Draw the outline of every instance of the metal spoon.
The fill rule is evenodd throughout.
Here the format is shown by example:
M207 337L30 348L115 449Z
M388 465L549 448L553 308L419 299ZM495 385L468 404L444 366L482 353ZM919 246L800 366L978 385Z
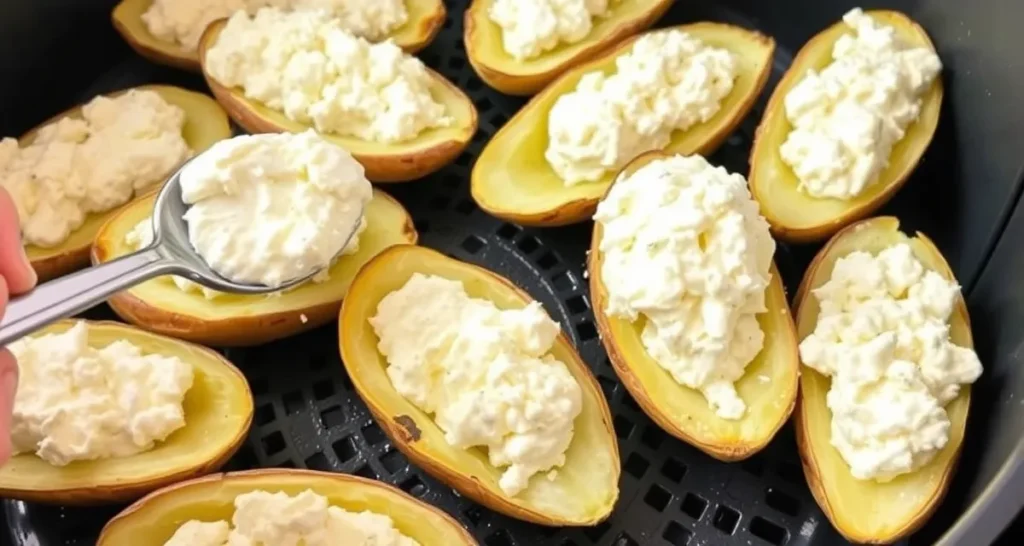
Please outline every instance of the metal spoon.
M188 239L187 225L183 217L188 207L182 200L179 180L184 165L171 176L158 195L152 216L153 228L153 240L150 245L132 254L47 282L32 291L9 302L4 316L0 318L0 347L31 333L54 321L79 313L104 301L111 295L155 277L169 274L184 277L208 288L224 292L243 294L264 294L289 288L304 282L316 275L317 271L275 287L253 284L241 284L226 279L213 270L194 249ZM351 228L341 249L345 248L357 230L363 212L361 209L356 222Z

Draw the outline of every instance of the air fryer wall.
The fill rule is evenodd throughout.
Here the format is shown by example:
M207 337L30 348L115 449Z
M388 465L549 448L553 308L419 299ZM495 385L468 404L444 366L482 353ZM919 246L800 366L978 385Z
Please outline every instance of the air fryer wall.
M227 353L246 372L256 392L257 418L247 452L234 465L315 466L379 477L448 510L488 545L673 544L692 538L691 544L832 544L841 542L812 501L800 474L791 429L784 430L763 455L741 465L724 466L667 437L651 425L616 381L596 338L582 271L590 225L541 230L521 229L486 216L468 200L468 170L484 142L523 102L489 90L471 74L461 47L461 15L466 0L451 0L448 11L456 16L421 57L469 92L481 112L480 131L466 155L438 174L399 189L387 188L411 210L425 244L507 275L544 303L567 330L599 377L616 416L624 467L621 503L611 523L597 530L548 531L490 515L413 468L400 465L347 382L336 355L334 326L268 347ZM904 231L920 230L932 237L949 260L967 293L977 347L987 370L975 388L963 457L946 503L910 544L986 544L995 538L1024 503L1024 368L1020 363L1024 341L1024 252L1024 209L1018 204L1024 139L1024 60L1023 3L1019 0L849 2L816 0L680 0L666 20L675 24L707 18L739 24L771 34L778 43L772 79L749 120L712 160L745 174L749 142L768 94L802 43L853 7L902 9L928 30L943 61L946 98L939 130L931 148L909 183L881 213L900 216ZM111 26L109 16L116 0L0 1L0 135L17 135L52 115L99 93L142 83L167 83L204 89L199 77L144 62L127 48ZM0 538L21 545L85 544L115 508L85 511L35 506L7 501L2 503L10 534ZM780 246L779 266L791 292L817 246ZM268 456L268 443L281 441L288 448ZM352 460L341 460L338 450L351 449ZM775 523L756 531L764 517ZM112 316L101 308L90 317Z

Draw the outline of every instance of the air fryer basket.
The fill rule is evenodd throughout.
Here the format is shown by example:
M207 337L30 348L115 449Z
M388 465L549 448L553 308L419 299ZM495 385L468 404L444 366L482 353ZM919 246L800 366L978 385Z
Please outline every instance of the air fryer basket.
M390 444L354 391L338 358L336 325L257 348L225 351L250 379L257 408L248 441L228 469L259 467L307 468L351 473L388 482L452 514L486 546L683 545L811 545L843 543L815 503L805 483L789 424L764 452L743 463L723 464L668 436L645 416L617 379L598 338L583 271L590 224L554 229L527 229L486 216L468 197L470 168L485 142L524 103L486 88L469 67L461 38L465 0L452 0L443 32L420 57L468 92L480 112L480 129L468 150L454 164L419 182L385 188L410 209L423 244L505 275L540 300L565 329L598 378L612 409L623 465L620 501L610 521L590 529L551 529L515 521L476 505L409 464ZM909 0L882 3L907 12L929 30L945 63L947 99L938 136L911 182L884 212L900 215L904 229L919 229L934 237L951 262L969 296L976 338L986 371L976 390L964 456L950 495L933 520L908 543L985 544L997 537L1023 503L1024 372L1015 366L1024 336L1024 294L1017 275L1024 259L1014 248L1024 230L1024 212L1017 211L1020 160L1016 156L1024 136L1024 126L1014 93L1024 91L1024 70L1016 56L1024 41L1013 26L1024 14L1016 0L980 0L973 3ZM204 90L201 78L147 63L120 44L107 19L113 0L38 0L0 4L0 36L8 38L0 55L0 131L15 135L64 107L103 92L144 83L170 83ZM789 2L682 0L658 25L714 19L761 30L778 40L772 77L761 101L741 127L711 159L733 171L745 173L752 136L768 94L798 48L812 34L839 18L854 3L795 0ZM0 539L18 545L91 545L104 522L122 507L79 509L44 506L3 500L9 535ZM815 248L780 245L777 260L791 294ZM86 314L91 318L113 318L105 305Z

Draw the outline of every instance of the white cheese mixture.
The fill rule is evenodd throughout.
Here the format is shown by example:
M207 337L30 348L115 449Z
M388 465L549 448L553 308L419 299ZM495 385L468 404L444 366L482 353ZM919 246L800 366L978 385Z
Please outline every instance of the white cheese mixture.
M608 296L606 313L632 321L647 319L640 338L648 353L681 384L701 391L716 414L725 419L741 419L747 407L733 386L762 348L764 335L757 321L757 314L766 311L765 299L775 245L742 176L711 165L701 156L675 156L651 162L627 177L616 181L606 198L598 206L594 219L604 228L599 248L604 257L601 274Z
M115 98L97 97L82 107L80 119L65 117L41 128L30 145L21 148L15 138L0 139L0 185L11 194L18 212L24 244L48 248L61 244L84 223L88 214L107 212L127 202L137 193L163 182L170 173L192 153L182 136L185 119L184 110L166 102L155 91L132 90Z
M299 546L419 546L418 542L402 534L389 516L368 511L353 513L337 506L331 506L327 498L308 489L293 497L281 492L272 493L260 490L240 495L234 500L235 510L230 526L227 521L205 522L191 520L182 525L164 546Z
M498 485L507 495L514 496L526 488L532 475L562 466L574 432L573 422L582 409L582 391L564 363L549 354L560 329L536 301L519 310L500 310L490 301L469 297L461 282L417 273L401 288L381 299L376 315L369 320L380 341L377 347L388 360L387 374L398 392L433 417L450 445L461 448L487 446L490 463L497 468L506 467Z
M975 382L983 369L975 351L952 344L949 334L949 320L961 291L957 284L926 268L914 255L910 246L903 243L885 249L876 256L859 250L837 260L829 281L812 292L821 307L815 330L799 346L802 363L833 379L826 400L832 413L831 442L845 460L855 478L883 482L925 466L949 441L950 422L944 407L959 394L960 385Z
M574 44L586 38L594 26L594 18L607 15L610 10L610 5L618 0L494 0L488 11L489 18L502 29L503 46L506 52L519 61L537 57L561 44Z
M630 51L616 58L616 71L608 76L600 71L587 73L580 80L575 90L560 97L550 111L548 121L549 142L544 157L567 186L597 180L646 151L663 148L670 142L673 131L681 131L707 121L719 111L722 101L732 89L739 67L735 56L727 50L710 46L678 29L647 34L636 41Z
M799 188L811 197L847 200L855 198L876 182L879 175L886 166L894 145L903 138L907 127L919 117L922 96L940 72L941 63L937 55L928 47L911 48L897 36L893 27L879 24L858 8L847 13L843 20L855 33L842 35L834 45L832 62L819 73L812 69L786 96L784 102L786 114L793 128L779 150L783 161L791 167L799 180Z
M14 403L11 437L14 454L33 453L54 466L64 466L71 462L128 456L147 451L185 425L183 399L193 383L193 368L177 357L143 353L140 348L125 340L120 340L102 348L92 348L88 343L88 326L80 322L64 333L24 338L8 346L19 365L20 379Z
M372 189L361 165L345 150L310 130L297 134L284 133L238 136L215 144L183 169L180 178L183 201L191 206L185 214L191 244L205 261L219 274L237 282L277 287L286 282L327 268L339 253L351 231L365 225L364 211L372 197Z
M389 143L408 141L426 130L449 126L453 121L446 113L446 108L431 95L432 76L423 63L390 42L373 44L346 31L340 21L323 11L285 12L265 7L252 17L240 11L231 17L215 44L207 53L205 68L215 80L226 86L241 88L247 98L284 113L290 120L314 126L320 132L356 137L362 140Z
M239 11L254 13L262 7L276 7L287 11L318 9L326 10L339 19L344 28L357 35L375 41L384 39L389 33L405 24L409 18L404 0L155 0L141 17L150 33L160 40L175 43L190 51L196 51L200 39L207 26L218 19L226 18Z

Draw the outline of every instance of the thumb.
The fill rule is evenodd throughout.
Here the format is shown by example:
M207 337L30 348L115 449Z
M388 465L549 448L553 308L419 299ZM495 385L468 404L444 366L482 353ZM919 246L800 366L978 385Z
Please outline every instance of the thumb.
M17 210L11 197L4 188L0 186L0 275L5 278L11 293L16 294L27 292L35 286L37 280L37 276L26 255L21 240Z
M5 464L10 457L12 452L11 441L11 426L14 400L16 395L19 371L13 355L6 349L0 349L0 465Z

